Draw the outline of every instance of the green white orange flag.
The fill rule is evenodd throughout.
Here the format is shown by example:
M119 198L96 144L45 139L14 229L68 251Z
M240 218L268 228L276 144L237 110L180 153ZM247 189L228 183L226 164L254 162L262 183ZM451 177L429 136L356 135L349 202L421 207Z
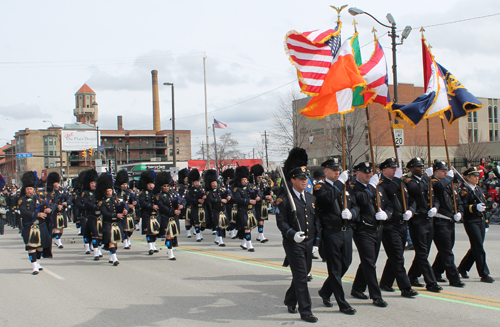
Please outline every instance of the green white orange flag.
M357 86L366 86L366 82L361 75L357 67L352 46L353 38L350 38L343 43L338 52L325 78L324 82L318 95L313 97L308 103L305 108L299 111L302 114L311 119L321 119L328 115L335 114L344 114L354 110L353 103L353 92Z
M361 66L362 64L361 52L360 51L358 33L356 32L353 37L352 44L353 51L355 60L357 67ZM354 90L353 97L353 101L352 106L354 107L363 106L364 104L364 96L360 94L364 89L363 87L359 86Z

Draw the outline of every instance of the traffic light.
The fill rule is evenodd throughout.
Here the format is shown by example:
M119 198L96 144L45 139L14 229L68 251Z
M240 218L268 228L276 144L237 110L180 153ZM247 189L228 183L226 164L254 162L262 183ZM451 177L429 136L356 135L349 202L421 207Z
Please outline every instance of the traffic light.
M82 157L85 158L86 158L87 155L86 150L85 148L82 152Z
M88 151L90 157L94 156L93 155L93 148L90 148Z

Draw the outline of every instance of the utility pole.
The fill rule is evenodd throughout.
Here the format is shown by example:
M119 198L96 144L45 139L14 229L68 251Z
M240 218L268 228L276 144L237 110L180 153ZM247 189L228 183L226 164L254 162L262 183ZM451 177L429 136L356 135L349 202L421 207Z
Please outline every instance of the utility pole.
M268 145L267 136L267 132L265 129L265 145L266 161L266 171L270 170L269 169L268 156Z
M205 150L203 140L202 142L202 152L203 160L205 160Z
M206 130L206 134L207 154L207 170L209 166L210 168L210 163L209 146L209 142L208 123L208 119L207 100L207 92L206 73L206 54L203 58L204 76L204 84L205 104L205 114Z

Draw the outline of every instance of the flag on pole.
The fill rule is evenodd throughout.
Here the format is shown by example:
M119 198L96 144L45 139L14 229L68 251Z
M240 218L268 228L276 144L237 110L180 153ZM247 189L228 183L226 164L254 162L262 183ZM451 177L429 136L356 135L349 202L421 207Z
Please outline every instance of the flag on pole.
M285 40L286 45L285 49L289 56L290 61L296 68L299 81L299 85L303 93L312 96L317 96L319 93L334 58L339 50L341 41L340 37L341 23L339 22L335 29L319 30L308 32L300 33L294 30L287 33Z
M352 37L343 43L334 59L332 64L327 73L319 94L311 99L305 107L298 112L309 118L321 119L330 114L344 114L353 110L353 90L358 86L365 86L366 82L362 77L356 65L354 57L352 45L353 40Z
M407 105L395 104L392 105L392 109L396 116L397 117L403 119L413 128L424 118L429 118L438 115L442 115L444 111L448 110L450 107L446 93L446 89L443 78L431 53L425 42L425 38L422 38L422 46L424 69L424 85L426 92L411 103Z
M385 109L389 108L392 104L390 97L388 85L388 69L386 59L382 47L377 39L375 42L375 49L369 61L359 67L360 72L367 83L366 89L363 93L364 97L364 106L366 106L373 102L381 104Z
M450 110L446 111L445 115L450 125L457 121L460 118L466 116L470 112L476 111L482 108L484 105L461 84L448 70L439 64L437 64L442 74L447 90L448 100L451 107Z
M214 126L214 128L225 129L227 128L227 124L225 124L219 121L214 118L213 128Z
M6 180L0 173L0 190L2 190L6 184Z
M356 32L353 37L352 45L354 56L355 61L358 68L362 65L362 61L359 43L358 33ZM360 86L359 86L355 88L353 95L353 101L352 106L354 107L363 106L364 104L364 97L362 94L364 88Z

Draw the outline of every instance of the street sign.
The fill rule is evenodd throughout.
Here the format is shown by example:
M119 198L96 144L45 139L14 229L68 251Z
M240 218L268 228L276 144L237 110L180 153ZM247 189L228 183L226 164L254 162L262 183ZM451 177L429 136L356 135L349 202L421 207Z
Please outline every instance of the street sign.
M402 124L393 124L393 129L404 129L404 125Z
M95 164L96 168L101 167L102 167L102 160L98 159L95 161Z
M33 157L33 153L17 153L17 158L29 158Z
M394 129L395 145L398 146L404 146L404 130L402 129Z
M104 145L101 145L97 148L100 150L104 150L105 149Z

